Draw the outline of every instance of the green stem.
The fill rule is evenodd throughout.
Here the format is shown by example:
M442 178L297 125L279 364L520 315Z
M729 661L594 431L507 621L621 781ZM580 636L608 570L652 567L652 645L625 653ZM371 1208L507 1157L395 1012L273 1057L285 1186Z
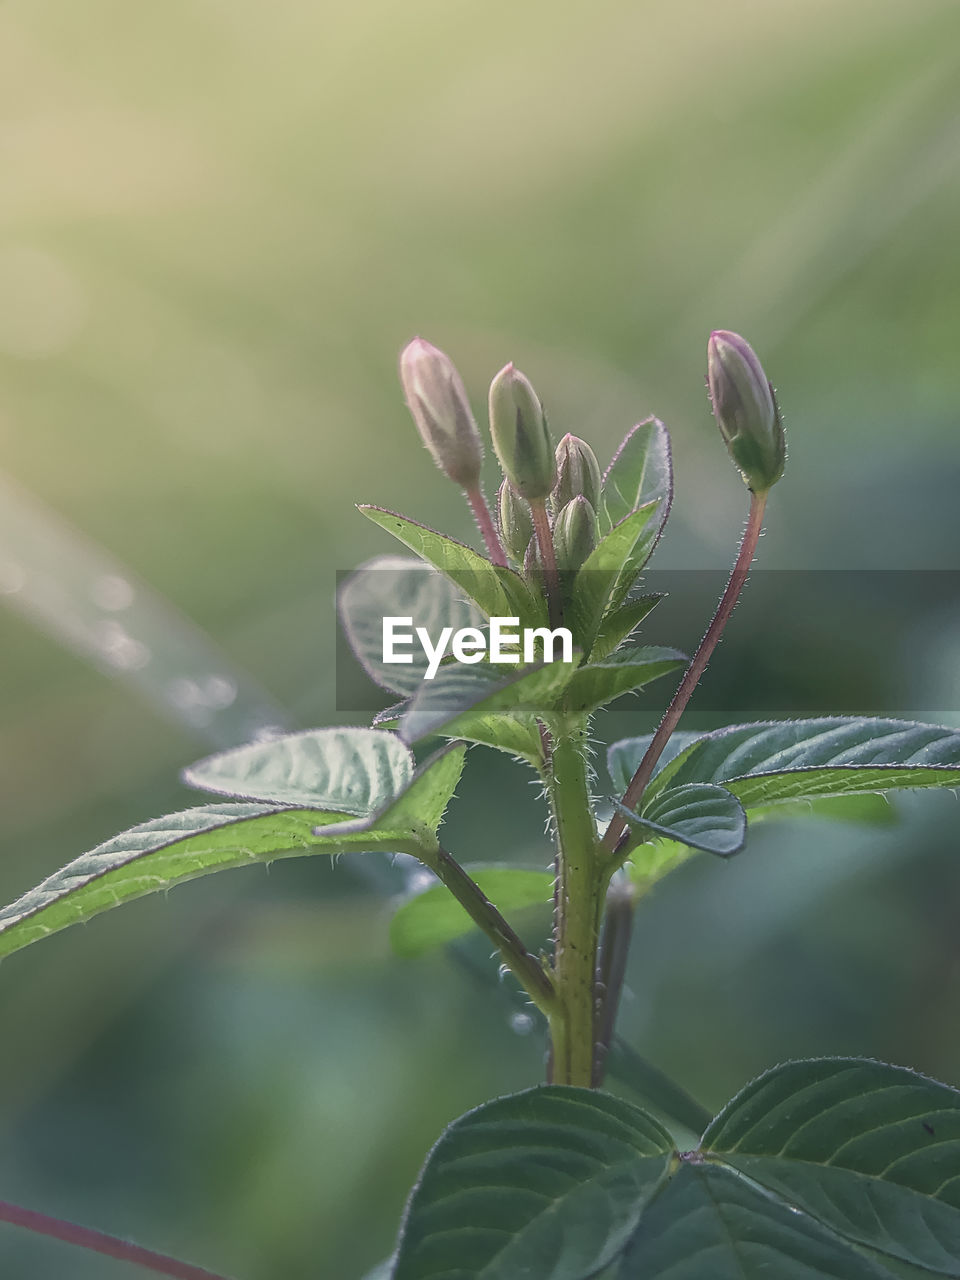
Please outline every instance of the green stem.
M751 493L750 512L735 564L714 616L622 799L623 807L636 810L655 768L687 705L708 663L742 591L761 533L767 493ZM626 821L621 814L615 812L601 842L610 855L615 852L626 828Z
M604 874L598 858L598 843L589 790L585 755L586 721L579 719L556 727L547 787L556 828L559 870L556 906L554 977L558 1006L550 1017L552 1048L552 1083L591 1087L594 1076L597 953L599 920L603 896Z
M504 963L525 989L536 1006L549 1019L557 1008L557 994L552 981L537 958L529 952L523 942L498 910L486 897L476 883L447 851L441 847L428 865L459 902L478 926L495 945Z

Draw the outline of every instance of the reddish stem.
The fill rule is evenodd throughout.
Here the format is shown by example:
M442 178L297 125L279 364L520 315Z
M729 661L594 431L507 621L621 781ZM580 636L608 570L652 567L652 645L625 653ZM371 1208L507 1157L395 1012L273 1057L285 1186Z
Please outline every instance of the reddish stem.
M495 527L491 512L481 489L477 487L465 490L466 496L485 544L492 563L497 566L506 567L508 563L507 557Z
M0 1201L0 1220L55 1239L116 1259L138 1265L157 1274L177 1280L226 1280L226 1278L208 1270L179 1261L101 1232L80 1226L31 1210Z
M545 580L551 626L555 627L560 624L562 614L560 585L552 536L545 500L541 499L529 502L538 547Z
M748 519L734 567L715 614L622 799L624 808L634 810L642 797L655 768L687 705L708 663L740 595L755 553L762 526L767 494L752 494ZM626 821L620 813L615 813L600 843L611 853L615 851L626 828Z

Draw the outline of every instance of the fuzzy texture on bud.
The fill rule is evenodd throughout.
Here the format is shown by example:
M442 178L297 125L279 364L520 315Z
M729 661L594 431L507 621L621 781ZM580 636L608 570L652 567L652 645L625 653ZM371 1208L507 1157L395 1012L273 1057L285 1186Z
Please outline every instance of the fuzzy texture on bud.
M557 477L552 499L555 511L560 511L577 496L583 496L596 511L599 507L601 484L601 472L595 453L585 441L569 433L560 442L556 449Z
M578 495L560 511L553 528L553 540L558 569L570 571L580 568L595 548L599 539L599 523L594 507L584 496Z
M501 539L506 550L513 559L522 563L527 547L534 533L533 519L528 504L521 498L516 495L505 478L498 492L498 508Z
M727 331L716 331L711 334L708 345L708 386L714 414L730 454L751 491L763 494L783 475L785 460L785 439L779 410L773 388L751 346L740 335Z
M417 337L401 352L400 375L408 406L423 441L440 470L464 489L474 489L478 486L483 456L482 439L471 410L463 383L454 365L442 351Z
M541 501L549 496L556 478L556 461L541 403L528 379L509 363L492 381L489 396L490 427L495 452L506 477L516 494L530 501Z

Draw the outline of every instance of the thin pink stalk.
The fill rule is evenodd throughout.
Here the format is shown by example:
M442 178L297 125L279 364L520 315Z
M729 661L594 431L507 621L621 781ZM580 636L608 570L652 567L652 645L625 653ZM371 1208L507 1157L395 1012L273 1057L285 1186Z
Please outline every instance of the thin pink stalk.
M174 1280L227 1280L227 1278L202 1268L185 1263L112 1236L31 1210L0 1201L0 1220L55 1239L119 1260L128 1262Z
M762 526L767 494L752 494L748 519L734 567L715 614L622 799L622 806L633 811L642 797L657 764L685 709L709 661L741 593L755 553ZM615 851L626 828L626 819L618 812L613 816L601 843L611 854Z
M490 510L481 489L477 487L465 490L466 496L485 544L492 563L497 566L506 567L508 563L507 557L494 524Z

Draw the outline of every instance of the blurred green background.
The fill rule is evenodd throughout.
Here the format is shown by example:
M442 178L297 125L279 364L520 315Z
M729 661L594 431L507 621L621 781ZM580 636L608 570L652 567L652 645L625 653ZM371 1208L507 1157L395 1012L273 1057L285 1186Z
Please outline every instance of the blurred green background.
M378 501L467 538L468 515L418 444L397 389L396 353L417 332L453 354L479 407L490 375L513 358L539 387L557 430L583 433L605 461L631 423L654 410L673 427L679 496L658 564L706 569L730 563L745 494L717 439L703 395L704 345L711 327L737 328L752 340L781 393L790 441L788 476L772 498L761 563L773 569L956 569L960 513L960 9L953 0L595 0L591 3L179 0L151 6L120 0L8 0L0 16L0 601L0 899L7 902L65 861L134 822L192 803L177 768L271 720L304 727L334 720L334 573L391 547L350 505ZM0 1197L124 1234L246 1280L352 1280L389 1251L408 1185L441 1126L472 1104L539 1079L542 1047L513 1027L503 1000L449 959L388 963L389 869L315 860L218 877L137 904L12 957L0 969ZM642 907L621 1028L635 1045L713 1106L762 1068L792 1055L859 1053L893 1059L960 1084L960 887L956 799L930 796L903 803L898 827L767 826L731 865L695 859ZM959 724L960 614L947 597L935 621L893 649L872 649L870 627L836 629L827 609L814 627L877 665L877 689L932 718ZM478 749L446 830L461 859L543 858L543 816L527 776ZM125 1280L131 1269L0 1227L3 1280ZM667 692L656 687L600 726L607 737L643 731ZM749 634L735 618L719 657L749 678ZM816 688L822 655L783 677Z

